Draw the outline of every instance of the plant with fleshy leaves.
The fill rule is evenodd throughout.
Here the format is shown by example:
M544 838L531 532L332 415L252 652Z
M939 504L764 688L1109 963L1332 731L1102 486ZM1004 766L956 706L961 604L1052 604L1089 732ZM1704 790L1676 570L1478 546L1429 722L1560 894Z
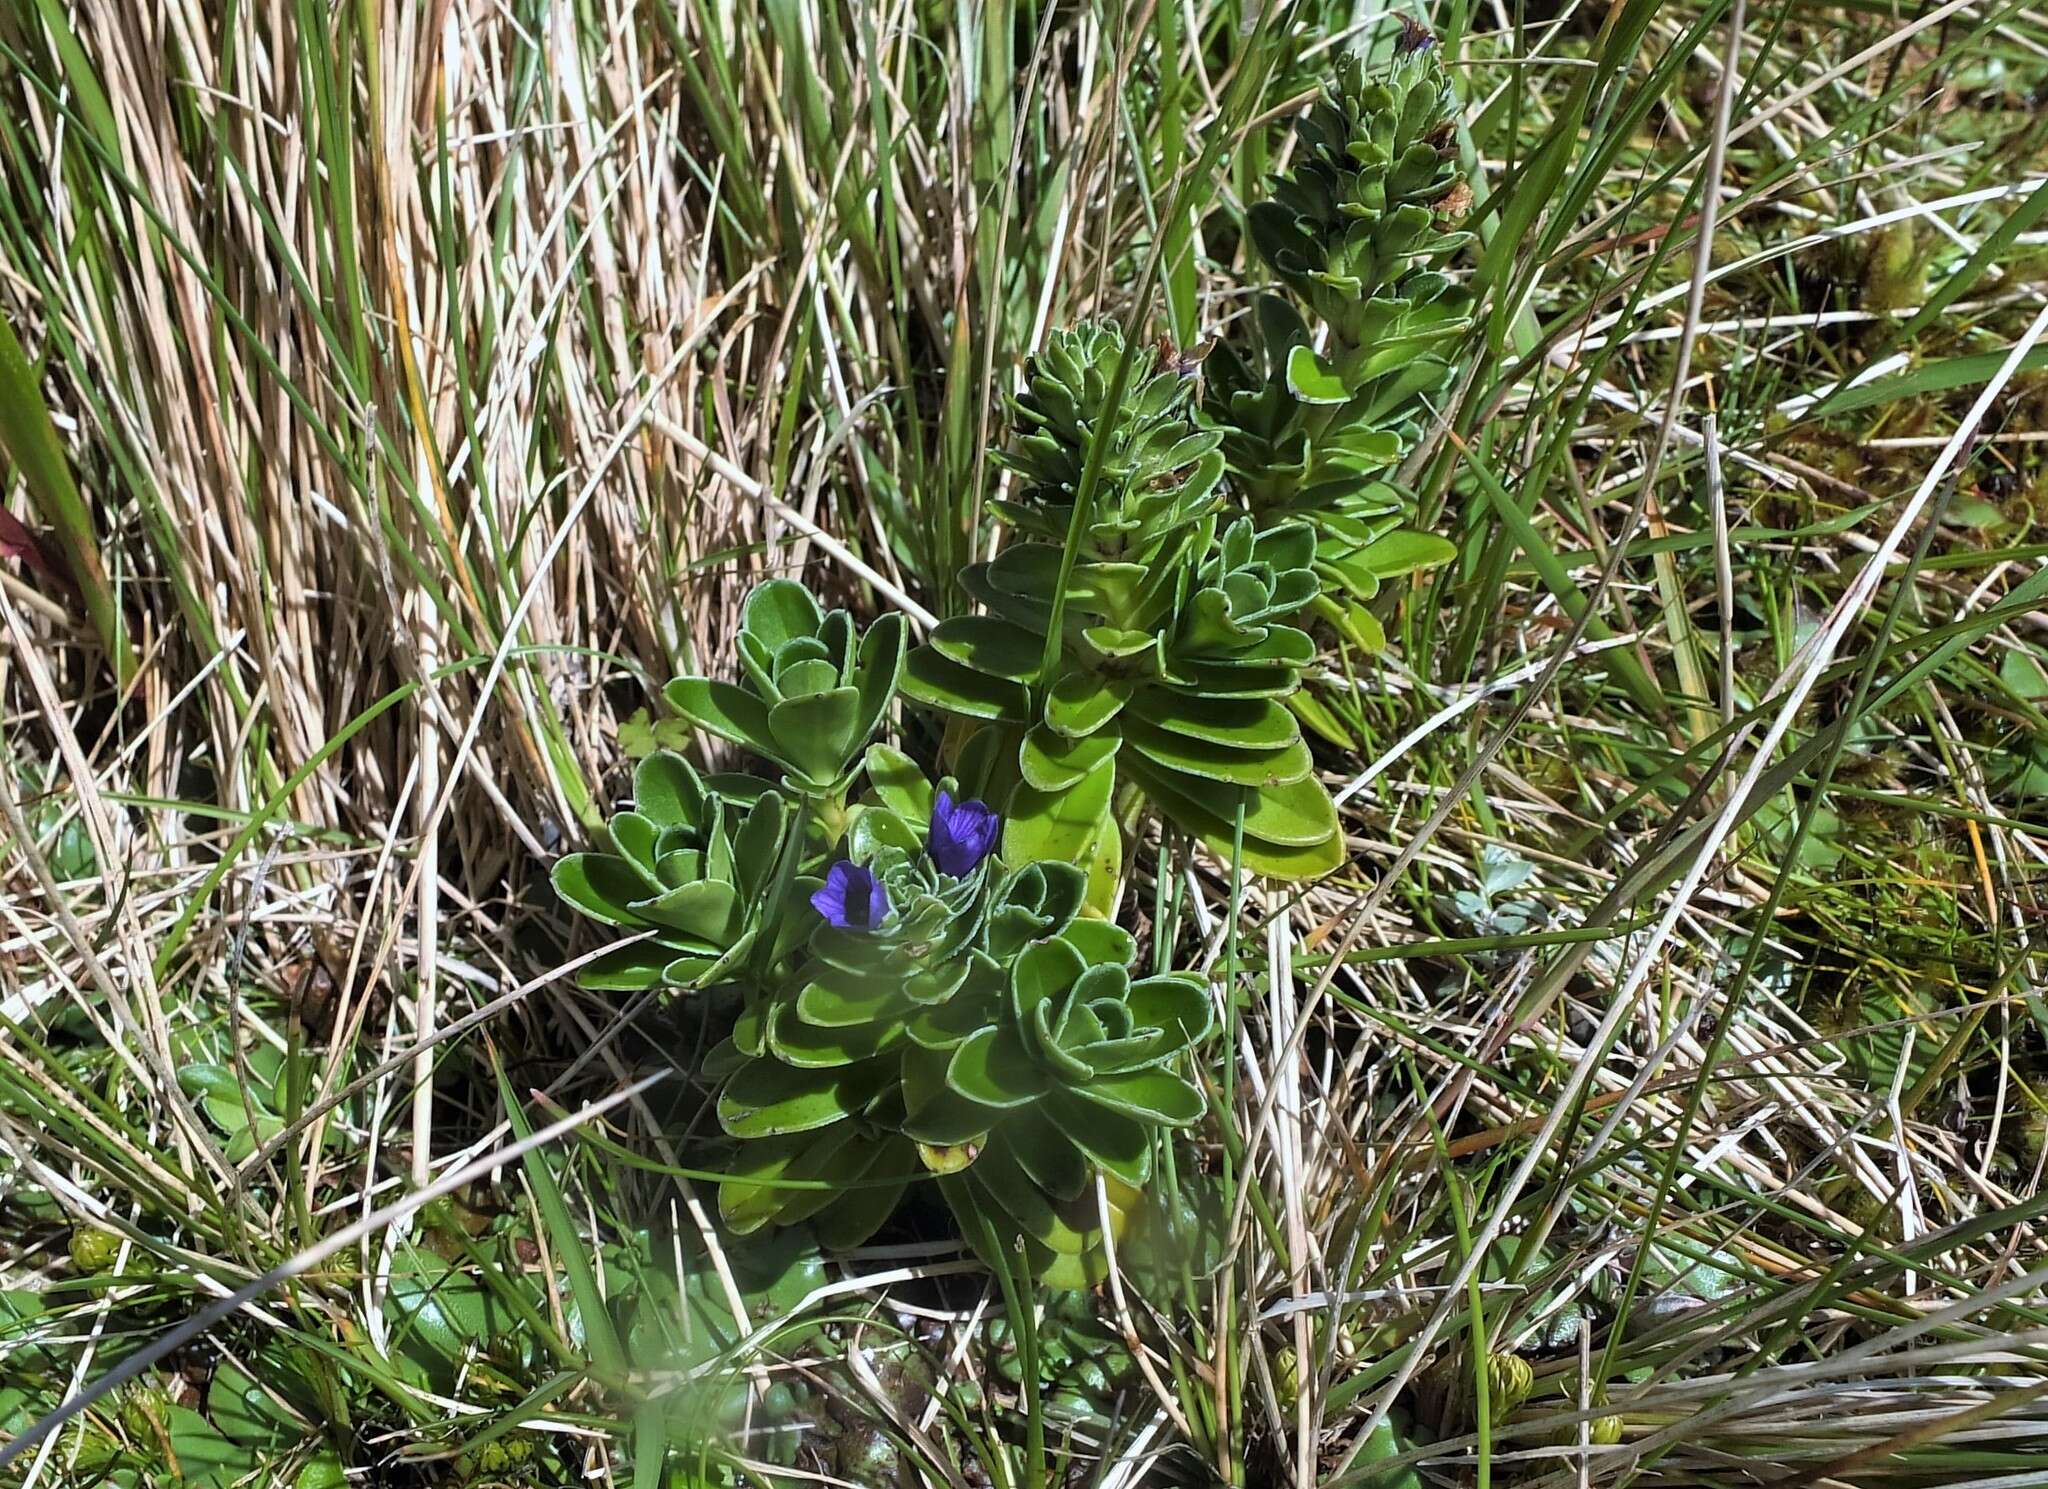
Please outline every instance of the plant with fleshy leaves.
M953 831L955 820L977 818L980 805L925 788L929 826L880 802L860 807L847 842L850 857L833 865L812 897L808 953L800 970L751 997L732 1034L707 1063L722 1078L717 1115L728 1134L743 1141L734 1176L721 1188L721 1209L739 1231L811 1217L833 1196L762 1184L764 1176L787 1180L787 1166L828 1176L848 1189L827 1232L846 1240L856 1223L878 1224L920 1165L914 1144L904 1136L900 1056L906 1043L945 1023L947 1003L972 980L997 981L1003 956L1035 936L1058 933L1080 912L1079 872L1066 865L1033 865L1007 873L971 827L966 851ZM892 1156L890 1193L886 1204L854 1188L883 1156ZM895 792L898 805L916 805L915 785Z
M784 772L787 789L806 798L836 801L842 794L895 693L903 664L907 636L903 616L892 613L880 617L860 637L847 610L824 612L801 583L778 579L758 584L746 601L735 645L741 673L737 683L690 675L673 680L664 692L669 705L697 727L773 762Z
M1085 1270L1099 1234L1092 1180L1099 1173L1135 1191L1150 1180L1155 1133L1195 1122L1206 1109L1200 1091L1174 1069L1181 1057L1207 1035L1212 1017L1202 981L1179 973L1132 980L1128 934L1096 921L1079 921L1058 936L1031 942L1013 959L1001 987L978 985L949 1012L953 1032L973 1028L951 1044L921 1043L905 1052L906 1130L946 1175L941 1185L957 1213L976 1212L998 1237L1021 1236L1039 1269Z
M787 799L768 782L747 775L702 775L682 756L661 750L642 760L636 769L634 805L609 820L605 849L568 855L555 864L551 876L559 897L585 917L633 937L582 968L578 979L586 988L636 992L657 986L691 990L730 981L764 936L795 942L786 917L775 912L773 897L793 824Z
M1446 224L1469 197L1455 158L1455 104L1433 45L1422 32L1409 37L1391 68L1374 71L1356 56L1343 61L1326 92L1298 121L1292 167L1272 180L1272 197L1249 208L1247 227L1253 247L1293 298L1261 296L1244 352L1226 344L1209 361L1207 414L1221 432L1232 488L1262 523L1308 520L1317 535L1318 612L1357 646L1376 651L1384 645L1383 629L1366 605L1383 581L1449 560L1454 550L1440 538L1404 528L1412 503L1391 474L1415 443L1431 400L1451 379L1450 346L1470 325L1470 296L1434 265L1470 239Z
M1177 367L1146 365L1113 408L1108 396L1126 345L1119 329L1106 323L1055 334L1031 366L1015 415L1020 432L1001 460L1018 476L1015 494L1000 506L1019 536L963 578L985 613L944 621L908 661L902 689L914 700L983 724L983 734L962 757L962 774L1007 804L1006 851L1013 857L1057 857L1089 866L1100 905L1105 881L1113 887L1119 850L1117 782L1135 787L1163 817L1229 856L1242 807L1245 867L1287 878L1314 877L1342 861L1337 819L1284 700L1315 653L1307 635L1291 623L1317 594L1309 531L1281 524L1258 534L1249 518L1221 525L1219 433L1195 427L1192 384ZM1100 475L1084 511L1076 511L1087 461L1097 439L1103 443ZM1073 534L1071 566L1062 545Z
M1170 1068L1209 1028L1207 993L1193 978L1129 979L1133 939L1117 926L1082 915L1085 881L1074 865L1042 861L1007 870L992 854L998 819L981 803L924 787L896 752L877 746L869 767L884 799L857 806L842 859L810 896L816 917L801 970L750 1000L730 1038L708 1062L721 1078L717 1117L740 1148L719 1194L723 1218L737 1231L810 1220L831 1245L855 1245L883 1221L913 1177L940 1174L973 1239L987 1222L1005 1245L1020 1235L1042 1275L1077 1286L1099 1255L1091 1177L1102 1171L1127 1201L1149 1176L1152 1129L1189 1123L1204 1109L1197 1091Z
M810 935L810 961L795 978L760 1002L740 1036L742 1049L802 1069L839 1069L888 1051L907 1037L924 1011L942 1009L974 972L987 967L988 915L1035 907L1035 896L1009 895L1001 907L991 905L991 879L1002 873L992 854L994 815L979 801L955 802L943 786L937 793L926 832L886 807L868 807L857 814L845 846L850 856L834 864L809 902L822 921Z

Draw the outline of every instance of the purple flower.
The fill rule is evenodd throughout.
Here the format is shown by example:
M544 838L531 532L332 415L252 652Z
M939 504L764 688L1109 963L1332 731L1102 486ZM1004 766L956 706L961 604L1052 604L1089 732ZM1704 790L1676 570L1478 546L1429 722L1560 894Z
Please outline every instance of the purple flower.
M1424 25L1413 17L1403 16L1402 21L1402 31L1396 43L1396 55L1406 57L1430 50L1437 45L1438 38Z
M942 789L938 792L931 820L926 852L940 870L955 878L964 878L987 857L994 847L999 821L995 813L980 800L971 800L955 803L948 792Z
M885 888L867 868L842 860L829 869L824 885L811 896L812 905L828 923L842 929L870 930L876 927L889 912L890 904Z

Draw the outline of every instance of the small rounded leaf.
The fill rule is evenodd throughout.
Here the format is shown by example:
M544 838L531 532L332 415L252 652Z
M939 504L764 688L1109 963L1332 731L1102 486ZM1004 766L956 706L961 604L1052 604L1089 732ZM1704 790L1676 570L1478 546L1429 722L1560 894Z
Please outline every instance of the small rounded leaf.
M1023 1105L1046 1091L1048 1079L1016 1034L1006 1029L988 1028L970 1037L955 1051L947 1069L946 1082L951 1089L977 1103L999 1109Z
M744 603L742 627L772 653L793 639L815 636L823 625L824 616L816 601L802 584L789 579L771 579L756 585Z

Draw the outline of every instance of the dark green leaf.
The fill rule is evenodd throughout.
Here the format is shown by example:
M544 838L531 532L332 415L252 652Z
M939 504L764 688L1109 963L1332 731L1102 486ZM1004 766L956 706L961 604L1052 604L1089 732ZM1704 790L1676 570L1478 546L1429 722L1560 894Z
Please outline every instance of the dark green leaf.
M1284 707L1269 700L1207 698L1164 688L1152 688L1137 694L1130 711L1158 729L1234 749L1257 751L1278 749L1293 744L1299 737L1298 725Z
M768 711L770 733L780 757L815 784L834 781L844 772L861 742L856 729L862 699L854 688L837 688L830 691L785 699Z
M810 1131L825 1127L863 1110L888 1075L883 1062L817 1070L799 1070L773 1059L750 1060L731 1076L719 1098L718 1115L722 1126L732 1137L755 1138Z
M927 645L911 653L904 669L901 688L906 696L924 706L986 720L1023 723L1029 719L1029 692L1016 683L975 672L950 661Z
M1119 679L1103 679L1090 671L1075 670L1063 674L1049 691L1044 712L1045 725L1068 737L1081 738L1097 732L1114 717L1132 695L1133 684Z
M1122 727L1129 744L1158 768L1224 784L1257 788L1278 787L1309 778L1314 764L1305 743L1300 740L1291 716L1280 710L1295 737L1283 748L1255 751L1220 745L1201 738L1162 730L1130 716Z
M769 727L767 706L756 696L724 681L684 676L670 681L663 693L672 708L699 727L723 739L762 753L769 753L774 739Z
M954 1091L984 1106L1001 1109L1022 1105L1041 1095L1047 1087L1046 1073L1034 1062L1024 1044L1008 1028L983 1030L963 1042L953 1054L947 1070L947 1083Z
M1088 851L1109 811L1116 770L1114 760L1107 761L1075 785L1056 793L1040 792L1023 783L1013 791L1004 827L1003 858L1016 864L1040 859L1075 863Z
M1038 792L1056 793L1072 788L1116 754L1121 738L1113 733L1099 733L1080 739L1069 739L1043 726L1037 726L1027 732L1019 752L1019 770L1026 785Z
M742 613L742 628L762 644L771 655L791 640L818 635L825 618L816 601L802 584L789 579L770 579L756 585L747 598Z
M609 854L572 854L556 862L550 876L558 896L585 915L612 925L632 929L643 929L648 922L630 908L632 903L647 896L648 884L622 860Z
M934 800L934 788L911 758L893 746L879 743L869 746L864 760L869 783L884 805L907 821L921 823L929 820Z
M947 619L931 634L930 647L959 666L983 675L1028 684L1036 680L1044 645L1042 638L1020 626L987 615Z
M1198 1090L1183 1079L1161 1068L1100 1076L1075 1090L1076 1095L1141 1122L1183 1126L1198 1121L1206 1107Z

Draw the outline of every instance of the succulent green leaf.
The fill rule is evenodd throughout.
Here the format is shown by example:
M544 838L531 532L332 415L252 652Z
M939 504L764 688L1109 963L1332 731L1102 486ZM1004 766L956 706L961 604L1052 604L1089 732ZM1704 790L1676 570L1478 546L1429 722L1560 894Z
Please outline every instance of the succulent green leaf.
M798 698L812 694L825 693L839 686L841 674L837 663L824 658L803 658L788 663L774 679L775 693L786 698ZM771 701L771 718L774 705Z
M1075 947L1089 964L1127 967L1136 955L1136 942L1129 932L1109 921L1096 919L1080 919L1074 921L1059 933L1060 938Z
M902 615L891 612L878 618L869 628L860 644L856 677L859 702L854 738L844 751L849 765L852 753L869 740L899 689L907 655L907 623Z
M907 821L922 822L930 820L935 789L911 758L893 746L877 743L869 746L865 759L867 779L875 794L889 810Z
M1044 859L1074 863L1089 850L1102 821L1108 816L1116 772L1114 761L1107 761L1075 784L1059 792L1042 792L1022 783L1012 794L1004 827L1004 858L1015 863Z
M741 900L732 884L702 878L666 892L657 897L639 900L631 909L645 921L682 933L707 945L720 945L739 931Z
M670 681L663 693L670 706L696 726L720 738L764 754L772 752L773 737L768 722L768 708L758 697L732 684L713 679L684 677Z
M814 1169L828 1167L857 1137L856 1129L848 1123L822 1133L800 1133L742 1144L729 1164L728 1175L720 1184L718 1198L721 1217L736 1234L748 1235L765 1224L785 1220L785 1211L806 1194L801 1188L783 1187L785 1181L815 1177ZM835 1197L827 1190L825 1202Z
M718 1117L727 1134L741 1138L760 1138L817 1130L855 1115L867 1106L891 1074L884 1062L820 1069L799 1069L772 1059L758 1059L748 1062L730 1076L718 1101Z
M1313 879L1334 870L1344 862L1344 846L1337 826L1335 809L1318 783L1310 781L1245 795L1247 816L1242 861L1247 871L1285 880ZM1141 756L1126 760L1132 776L1168 819L1197 837L1226 864L1231 859L1233 837L1234 798L1227 793L1234 788L1219 788L1212 794L1213 806L1195 798L1182 785L1188 778L1147 768ZM1306 795L1309 788L1322 795L1323 809L1319 813ZM1326 816L1322 837L1311 837ZM1276 841L1276 837L1303 839L1295 842Z
M1286 379L1289 390L1302 402L1313 405L1340 405L1348 401L1352 395L1344 380L1307 345L1295 345L1289 352L1286 365Z
M778 757L795 767L797 773L820 785L836 780L843 773L859 744L858 721L862 699L855 688L835 688L830 691L786 698L769 709L769 727Z
M980 1145L999 1113L988 1104L975 1101L954 1088L949 1082L951 1052L918 1048L905 1049L901 1062L902 1091L906 1113L902 1128L905 1135L921 1143L943 1148L960 1148Z
M951 1051L972 1034L992 1023L996 1015L993 1005L970 994L963 994L943 1001L919 1007L908 1015L907 1031L910 1038L924 1048L935 1051Z
M1143 1123L1185 1127L1200 1119L1206 1107L1199 1091L1187 1081L1163 1069L1155 1069L1100 1075L1084 1085L1071 1087L1075 1095Z
M847 976L836 976L806 983L796 997L795 1008L805 1022L828 1028L854 1027L904 1011L904 1000L898 980L885 974L872 982L863 983Z
M1054 794L1070 789L1101 767L1116 753L1122 739L1115 734L1099 733L1079 739L1069 739L1041 725L1027 732L1019 750L1018 763L1023 782L1035 791Z
M732 854L736 886L742 895L751 899L765 892L778 861L788 821L788 803L779 793L769 792L762 795L749 809L733 839Z
M922 851L922 838L903 816L889 810L875 811L862 809L855 818L847 839L848 853L855 862L871 864L889 857L915 856ZM930 816L927 806L925 818Z
M1016 1033L1006 1028L990 1028L971 1036L954 1052L947 1070L947 1084L957 1093L984 1106L1001 1109L1022 1105L1043 1094L1048 1080Z
M1121 875L1124 847L1122 830L1112 814L1106 811L1098 818L1095 831L1079 862L1087 878L1086 909L1095 915L1106 918L1114 915L1121 896Z
M806 1152L790 1169L790 1178L821 1182L822 1188L785 1191L779 1224L802 1223L838 1206L848 1194L859 1192L874 1179L910 1174L900 1143L893 1135L880 1136L848 1123L819 1134L798 1134L798 1141L814 1141L823 1151ZM848 1142L831 1146L829 1139L842 1128L850 1133Z
M636 812L624 811L615 815L606 826L616 853L637 873L645 879L648 889L660 888L660 883L655 874L655 865L658 830L652 821Z
M1047 1117L1093 1164L1122 1182L1136 1188L1147 1184L1152 1170L1152 1136L1144 1125L1117 1111L1085 1101L1061 1090L1048 1095L1044 1108Z
M829 1026L814 1024L802 1019L791 1004L777 1004L769 1014L767 1039L769 1050L778 1061L802 1069L834 1069L871 1059L894 1045L904 1035L901 1019L882 1018L857 1024Z
M1045 726L1072 739L1094 735L1113 719L1133 695L1135 684L1123 679L1101 677L1092 671L1074 670L1062 674L1049 691L1044 711Z
M664 981L664 970L674 954L656 941L645 941L610 949L584 965L577 974L578 985L594 991L641 992Z
M1088 968L1081 953L1073 944L1062 938L1050 938L1032 943L1019 954L1010 974L1012 1009L1019 1024L1027 1024L1040 1004L1055 1003L1064 997Z
M1034 1103L1017 1112L1006 1128L1005 1150L1012 1154L1029 1179L1056 1202L1070 1202L1083 1198L1092 1178L1089 1163L1081 1148L1051 1120L1046 1103Z
M1308 778L1314 769L1311 755L1297 733L1285 747L1260 750L1239 749L1216 743L1207 738L1155 728L1134 718L1125 722L1124 731L1127 742L1150 762L1163 770L1229 785L1253 788L1279 787ZM1282 711L1291 727L1294 720Z
M660 826L695 826L701 821L703 808L703 785L695 771L683 757L671 751L659 750L639 761L634 774L634 791L636 810Z
M742 626L747 635L761 643L771 655L792 641L815 636L823 626L824 615L816 601L802 584L789 579L770 579L755 586L742 608Z
M1383 580L1447 564L1456 557L1457 549L1450 542L1436 535L1400 529L1380 537L1369 546L1351 556L1349 561L1362 566Z
M1312 778L1287 785L1244 792L1246 838L1281 848L1311 848L1328 842L1339 834L1336 810L1323 786ZM1176 819L1206 838L1219 829L1227 855L1236 798L1227 791L1215 791L1198 798L1191 794L1189 778L1161 771L1137 754L1126 763L1148 794L1170 808Z
M813 1230L820 1244L829 1250L849 1250L866 1244L899 1205L914 1170L914 1159L908 1143L887 1143L860 1185L844 1192L829 1208L813 1220Z
M1126 1002L1136 1026L1160 1029L1166 1037L1165 1049L1189 1048L1208 1035L1214 1014L1207 990L1198 978L1188 974L1165 974L1139 980L1131 985Z
M550 874L556 893L567 903L585 915L611 925L631 929L643 929L648 922L629 907L646 896L648 885L624 860L609 854L579 853L558 860Z
M1052 1251L1027 1235L1005 1207L975 1180L971 1169L963 1171L939 1171L937 1182L971 1249L990 1269L1014 1267L1017 1251L1022 1251L1024 1263L1046 1287L1085 1288L1100 1280L1099 1265L1093 1276L1081 1257Z
M722 949L708 948L695 952L687 950L667 963L662 970L662 980L672 986L690 988L711 986L731 977L751 951L758 937L758 927L749 926Z
M1217 698L1156 688L1139 695L1132 703L1132 713L1160 730L1217 745L1245 751L1267 751L1292 745L1299 737L1298 724L1283 706L1269 700Z
M933 632L930 644L935 651L956 664L983 675L1025 684L1035 682L1042 659L1043 639L1020 625L985 615L947 619Z
M1300 687L1299 669L1291 665L1219 665L1181 663L1176 666L1176 691L1217 699L1285 699L1297 694Z
M1017 1232L1056 1253L1078 1257L1089 1248L1089 1236L1069 1223L1018 1162L1008 1143L992 1143L965 1176L980 1189L983 1195L1008 1216Z
M902 690L906 696L928 707L983 720L1023 724L1030 718L1029 692L1022 685L964 668L927 645L910 654L903 673Z

